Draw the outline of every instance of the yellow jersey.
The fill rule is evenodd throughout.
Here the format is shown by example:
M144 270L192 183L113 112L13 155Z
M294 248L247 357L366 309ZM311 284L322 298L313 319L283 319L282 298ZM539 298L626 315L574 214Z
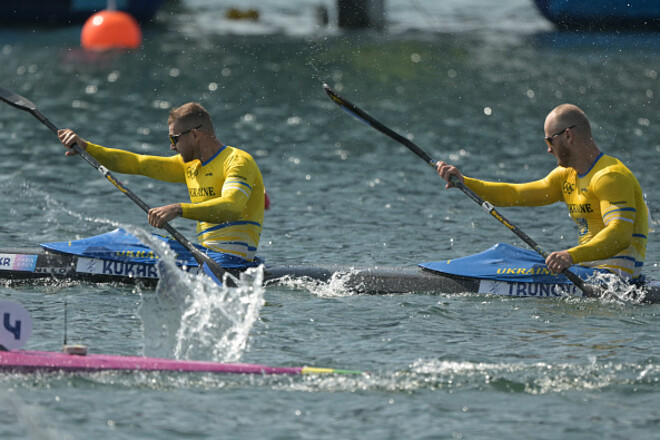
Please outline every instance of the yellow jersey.
M647 247L649 224L648 211L640 185L631 171L617 159L601 153L587 172L580 176L574 168L557 167L543 179L528 183L518 184L487 182L465 177L465 184L483 198L496 206L538 206L551 204L562 200L566 203L570 215L578 226L578 245L567 250L575 262L609 271L625 277L638 278L641 274Z
M122 150L107 148L89 143L87 151L103 165L112 171L119 173L141 175L168 182L186 183L189 192L191 203L181 203L183 217L197 221L197 237L201 244L217 252L232 254L253 262L259 241L264 217L265 191L262 175L252 156L245 151L228 146L224 147L203 164L199 159L185 163L180 155L164 157L137 154Z

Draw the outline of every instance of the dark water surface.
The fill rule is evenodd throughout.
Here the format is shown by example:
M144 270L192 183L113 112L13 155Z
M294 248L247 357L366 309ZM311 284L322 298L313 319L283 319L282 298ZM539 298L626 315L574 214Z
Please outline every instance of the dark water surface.
M259 254L270 263L410 264L472 254L499 242L523 244L458 191L446 191L431 169L406 149L343 113L322 92L323 81L394 129L408 135L435 158L455 162L470 176L519 182L539 178L556 166L542 139L545 113L562 102L573 102L588 112L600 149L623 160L637 176L648 196L653 218L660 218L656 187L660 161L659 81L660 34L556 34L527 1L509 0L496 12L489 1L405 2L393 6L386 33L344 33L312 26L313 3L264 2L262 24L227 23L216 1L192 1L168 5L155 25L146 28L144 47L131 53L91 54L79 50L79 29L0 29L0 85L30 98L57 126L74 128L84 137L100 144L151 154L169 154L166 117L170 108L190 100L201 101L214 117L217 134L225 143L251 151L262 169L272 206L266 217ZM378 297L352 295L338 284L245 289L237 310L193 280L179 279L154 291L110 285L0 287L0 298L20 301L34 317L30 349L58 350L62 341L64 300L68 301L70 341L87 344L92 352L161 355L291 366L309 365L370 371L366 377L238 377L174 374L2 375L0 438L189 438L539 438L655 438L660 421L660 307L578 299L527 300L471 295L431 295L415 293ZM79 158L66 158L54 135L28 114L6 106L0 107L0 235L2 244L19 245L83 238L123 226L149 230L144 214ZM568 248L578 235L562 204L550 207L507 209L502 212L548 250ZM122 181L153 206L187 199L186 188L128 175ZM651 232L645 273L660 280L660 251ZM173 225L192 238L195 226L180 219ZM197 320L181 317L189 310L212 310ZM180 326L178 333L159 334L158 325ZM216 343L226 335L234 335L225 347Z

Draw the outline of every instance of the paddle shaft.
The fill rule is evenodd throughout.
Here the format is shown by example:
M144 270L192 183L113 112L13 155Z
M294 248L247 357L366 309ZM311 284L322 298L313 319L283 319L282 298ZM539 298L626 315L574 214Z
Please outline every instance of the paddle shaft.
M324 90L332 100L351 115L391 138L404 145L435 169L437 162L423 150L413 142L392 130L375 119L349 101L341 97L326 84L324 84ZM451 175L449 179L451 184L458 188L465 194L487 211L488 213L521 239L544 258L547 258L550 254L545 250L534 240L503 216L488 202L482 198L468 187L455 176ZM565 269L561 272L588 297L595 297L599 296L589 287L584 282L581 278L568 269Z
M113 176L111 172L82 148L75 143L71 148L78 154L89 164L102 174L106 179L127 196L147 214L151 208L144 201ZM201 267L205 264L217 279L221 280L226 272L220 265L198 249L180 233L173 227L169 223L165 223L162 227L192 254ZM44 115L43 115L33 103L25 98L0 87L0 99L15 107L30 113L54 133L58 135L58 128ZM231 279L227 278L228 284L233 285Z

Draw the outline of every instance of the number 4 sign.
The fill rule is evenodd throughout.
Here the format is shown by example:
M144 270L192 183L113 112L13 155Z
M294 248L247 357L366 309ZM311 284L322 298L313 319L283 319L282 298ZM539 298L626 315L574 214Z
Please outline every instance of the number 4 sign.
M19 303L11 301L0 301L0 345L7 350L13 350L21 348L27 341L31 335L32 325L29 312Z

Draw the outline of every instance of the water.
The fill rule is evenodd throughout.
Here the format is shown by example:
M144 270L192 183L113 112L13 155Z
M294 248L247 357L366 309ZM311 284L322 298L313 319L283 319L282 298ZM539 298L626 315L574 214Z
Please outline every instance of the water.
M421 0L388 4L388 28L383 34L315 28L312 20L317 2L260 1L261 23L231 23L223 18L223 5L211 0L191 0L166 5L156 24L145 30L144 48L132 53L89 56L78 49L79 29L0 29L0 84L31 99L57 126L76 128L82 136L99 143L152 154L168 154L166 115L171 106L199 99L213 115L219 137L228 144L248 149L259 162L273 206L267 213L259 254L271 263L411 264L476 253L498 242L523 244L458 191L445 191L432 170L404 148L340 111L321 91L324 81L392 128L407 135L437 159L449 159L471 176L522 182L545 175L556 163L545 151L542 124L546 113L560 102L576 102L590 115L599 147L622 160L634 171L648 195L653 217L660 218L660 202L655 191L659 166L658 34L559 34L540 17L529 0L507 0L494 8L484 0L437 2ZM115 285L0 286L0 298L21 301L35 319L29 349L58 350L63 338L63 302L68 300L68 341L87 344L91 351L130 355L143 353L288 366L309 365L369 371L365 377L239 377L177 374L3 375L1 438L296 438L637 438L657 436L660 402L659 306L576 299L526 300L465 295L404 294L380 297L350 295L338 285L248 289L235 327L221 312L224 300L184 279L177 288L161 286L165 293L182 293L167 316L158 311L163 292ZM66 158L53 135L27 113L0 106L0 195L2 244L16 245L83 238L123 225L148 229L144 214L79 158ZM505 209L503 213L547 249L567 248L576 241L576 232L562 205L550 207ZM152 206L187 199L186 188L127 175L122 181ZM660 280L658 247L651 233L645 273ZM185 311L205 309L204 302L188 301L196 294L218 306L214 314L195 322ZM173 225L190 238L195 227L179 218ZM179 329L154 339L153 323ZM216 346L223 336L237 336L230 348Z

